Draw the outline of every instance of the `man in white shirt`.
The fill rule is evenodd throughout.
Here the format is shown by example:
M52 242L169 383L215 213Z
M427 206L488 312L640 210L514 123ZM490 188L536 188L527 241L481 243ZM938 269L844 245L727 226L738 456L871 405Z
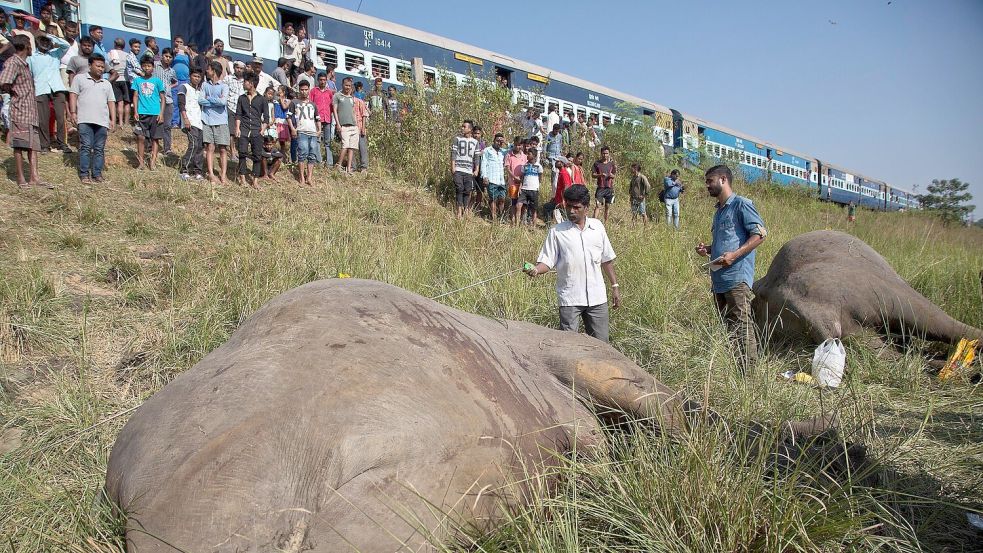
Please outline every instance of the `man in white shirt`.
M578 331L581 317L587 334L605 342L609 341L609 312L603 274L611 284L613 308L618 308L622 302L613 263L616 256L601 221L585 216L590 200L590 193L584 185L574 185L564 191L563 196L566 206L568 220L551 228L542 247L535 266L526 271L532 278L555 268L557 272L557 289L561 330Z

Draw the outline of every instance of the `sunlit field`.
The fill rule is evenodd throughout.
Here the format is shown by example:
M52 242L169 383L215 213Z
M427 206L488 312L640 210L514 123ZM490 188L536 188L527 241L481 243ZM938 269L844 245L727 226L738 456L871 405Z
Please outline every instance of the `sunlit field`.
M174 157L154 172L136 172L130 131L118 131L110 138L106 184L83 187L75 174L76 156L43 155L40 173L58 188L22 191L6 180L0 191L0 551L121 551L123 522L98 500L111 447L132 409L223 342L255 310L276 295L304 283L343 274L387 282L432 297L534 261L547 228L514 228L479 215L457 220L444 202L448 143L471 98L464 93L440 112L407 119L402 128L374 128L372 169L351 177L319 167L313 188L300 188L286 170L261 190L180 181ZM817 473L807 463L791 471L774 472L767 455L743 447L712 426L674 439L645 431L613 433L609 450L569 457L558 474L540 477L531 506L506 513L502 526L491 533L463 530L459 539L439 546L452 551L620 551L979 550L983 535L969 525L965 513L983 508L983 400L978 387L961 378L942 383L926 369L918 350L908 350L901 361L883 361L857 341L848 341L847 375L841 389L823 392L776 376L789 369L810 370L811 346L770 344L760 365L741 377L710 298L708 278L692 247L709 239L713 206L696 171L685 170L681 231L667 227L655 194L649 201L652 223L631 222L624 165L608 230L615 249L624 305L612 315L612 344L657 378L700 399L729 419L766 422L836 411L844 439L867 446L868 464L835 475ZM837 229L856 235L882 254L910 284L953 316L977 327L983 326L983 230L945 227L924 214L861 212L853 225L839 207L814 200L807 192L739 182L737 192L753 199L770 232L758 255L757 276L762 276L780 247L794 236L815 229ZM552 275L534 280L515 274L441 298L443 304L488 316L558 326ZM673 161L647 157L646 171L656 185ZM490 130L500 112L485 101L479 119ZM8 178L14 175L10 149L0 146ZM176 131L175 148L183 151L184 141Z

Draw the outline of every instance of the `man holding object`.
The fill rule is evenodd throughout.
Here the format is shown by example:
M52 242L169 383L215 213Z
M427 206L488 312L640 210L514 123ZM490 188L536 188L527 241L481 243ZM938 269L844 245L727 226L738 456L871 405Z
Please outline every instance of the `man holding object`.
M711 282L717 308L732 334L747 366L753 366L757 360L757 340L751 318L751 288L753 283L755 263L755 250L764 240L767 234L763 221L750 200L733 193L731 186L733 172L725 165L718 165L709 169L705 175L706 188L710 196L717 198L717 209L713 219L712 244L708 246L702 242L695 249L702 256L710 256Z
M557 272L557 288L561 330L578 331L582 317L587 334L605 342L609 342L609 313L603 274L607 277L611 287L613 308L619 308L621 299L613 262L616 257L603 225L599 220L585 216L590 200L589 190L584 185L575 185L566 189L563 193L568 219L550 229L537 260L537 264L526 271L529 276L534 277L555 268Z

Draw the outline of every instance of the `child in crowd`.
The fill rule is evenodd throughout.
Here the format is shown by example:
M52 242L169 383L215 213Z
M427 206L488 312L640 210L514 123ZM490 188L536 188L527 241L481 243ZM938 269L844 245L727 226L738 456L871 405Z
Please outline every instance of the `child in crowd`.
M273 103L274 120L280 151L285 153L289 151L292 153L291 160L295 160L295 154L291 146L292 138L296 133L294 125L293 100L292 102L293 92L289 87L281 85L277 92L278 97L276 102Z
M535 149L530 148L527 154L527 162L523 167L523 178L516 205L515 212L515 221L516 227L522 220L523 212L531 215L531 223L534 228L537 224L538 220L538 199L540 184L540 177L543 172L543 168L538 159L537 153Z
M294 103L293 109L296 119L294 133L297 144L299 168L298 179L301 185L314 186L312 181L314 167L318 162L320 147L320 116L318 108L309 98L310 85L307 81L299 82L299 101Z
M164 83L157 77L153 76L154 66L154 59L149 56L144 56L141 60L141 67L143 75L135 78L132 84L134 113L135 120L134 133L137 137L138 170L144 169L145 153L146 149L145 144L147 140L151 141L149 169L155 171L158 154L164 134L164 110L166 89Z
M263 177L270 181L274 180L282 162L283 154L275 148L276 140L274 137L267 135L264 139L262 158L262 169Z

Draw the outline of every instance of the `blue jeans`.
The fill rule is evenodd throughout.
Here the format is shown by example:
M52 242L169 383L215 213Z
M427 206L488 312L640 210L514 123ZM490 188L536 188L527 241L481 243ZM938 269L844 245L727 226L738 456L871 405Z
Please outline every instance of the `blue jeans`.
M667 225L674 225L677 230L680 226L679 212L680 213L679 198L671 199L667 198L665 201Z
M297 158L300 163L306 163L317 164L319 157L320 141L318 136L299 133L297 137L294 141L297 145Z
M324 161L326 166L330 167L334 165L333 154L331 148L331 143L333 135L334 125L332 123L322 125L322 140L325 152ZM320 152L320 148L318 148L318 162L321 162Z
M101 177L104 165L104 152L109 128L98 125L87 123L79 123L78 130L80 144L79 153L79 178L96 178Z

